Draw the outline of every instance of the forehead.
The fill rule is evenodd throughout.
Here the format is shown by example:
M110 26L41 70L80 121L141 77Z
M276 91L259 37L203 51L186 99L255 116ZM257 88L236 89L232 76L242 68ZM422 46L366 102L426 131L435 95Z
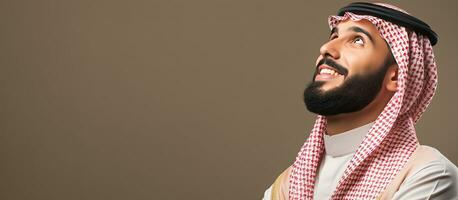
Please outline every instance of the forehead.
M355 20L347 19L345 20L340 22L335 26L338 27L345 27L354 26L358 26L362 28L367 28L369 30L373 31L378 32L376 27L370 21L363 19L359 20Z
M367 33L373 38L380 41L384 41L375 25L373 24L369 21L364 19L356 21L355 21L348 19L346 20L341 22L337 24L333 30L333 32L336 32L340 34L342 33L349 32L354 32L355 28L355 27L363 30Z

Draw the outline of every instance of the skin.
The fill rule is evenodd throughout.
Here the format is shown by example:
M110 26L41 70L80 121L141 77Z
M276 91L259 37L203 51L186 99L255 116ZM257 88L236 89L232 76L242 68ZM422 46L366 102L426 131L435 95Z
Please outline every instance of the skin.
M373 24L366 20L354 21L348 20L338 24L337 29L333 30L329 40L321 46L319 55L316 64L326 56L348 69L348 76L338 76L331 78L324 76L316 75L315 80L325 81L325 84L320 88L325 92L339 86L344 83L347 78L353 75L359 74L363 75L377 70L381 68L390 54L390 50L385 41L380 35L377 29ZM392 64L388 69L385 75L381 89L374 100L362 110L355 112L327 116L327 135L333 135L338 134L361 126L369 123L375 121L395 92L397 87L397 70L398 68L396 64ZM317 66L321 68L327 66Z

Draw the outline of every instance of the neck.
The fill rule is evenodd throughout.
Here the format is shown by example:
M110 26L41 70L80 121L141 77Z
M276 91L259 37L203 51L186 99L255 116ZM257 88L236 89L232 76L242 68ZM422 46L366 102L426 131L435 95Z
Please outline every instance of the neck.
M347 114L342 114L331 116L327 116L327 134L330 135L334 135L342 133L359 127L372 122L375 121L378 116L378 115L366 115L359 113L345 113Z

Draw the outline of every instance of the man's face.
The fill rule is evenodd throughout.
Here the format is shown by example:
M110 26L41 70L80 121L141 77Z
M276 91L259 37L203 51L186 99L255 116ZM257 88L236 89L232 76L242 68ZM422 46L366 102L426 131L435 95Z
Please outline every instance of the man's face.
M374 25L368 21L364 20L356 21L348 20L340 23L336 28L331 31L330 39L320 49L320 55L316 62L316 70L312 82L306 89L304 93L304 100L308 109L312 112L327 116L358 111L362 109L372 102L380 90L383 82L387 67L387 62L391 56L390 50Z

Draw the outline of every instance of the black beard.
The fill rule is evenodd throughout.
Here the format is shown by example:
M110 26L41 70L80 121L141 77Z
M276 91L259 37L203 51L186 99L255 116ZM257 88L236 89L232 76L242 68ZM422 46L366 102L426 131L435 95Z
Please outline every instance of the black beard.
M379 92L381 88L387 69L387 67L381 67L381 69L375 72L365 75L358 75L348 76L342 85L325 92L320 89L324 84L326 82L320 81L312 81L307 87L304 92L304 101L307 108L310 112L325 116L330 116L345 113L349 113L359 111L361 110L373 101Z

